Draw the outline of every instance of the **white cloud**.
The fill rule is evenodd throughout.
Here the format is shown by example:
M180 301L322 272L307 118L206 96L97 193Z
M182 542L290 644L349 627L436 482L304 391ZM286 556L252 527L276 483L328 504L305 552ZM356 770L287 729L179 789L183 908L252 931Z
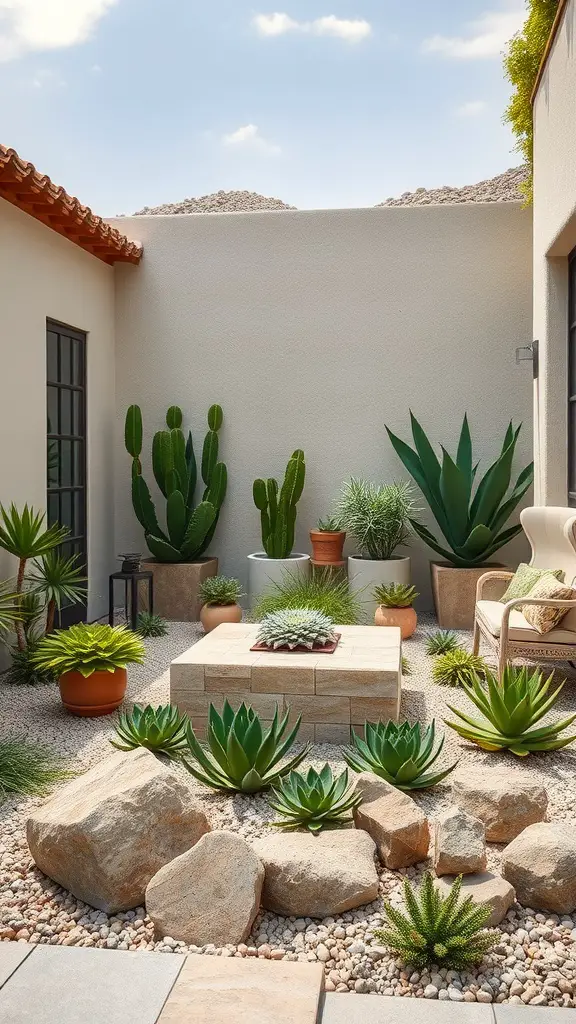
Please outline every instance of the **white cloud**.
M33 88L37 90L43 90L50 89L52 90L64 88L67 84L59 72L48 69L39 69L36 73L31 82Z
M265 139L261 134L258 126L251 124L240 127L233 132L222 136L222 144L227 147L234 148L242 148L255 150L267 155L279 155L281 152L281 147Z
M473 118L482 114L487 108L487 103L482 100L474 100L472 101L467 101L456 107L455 113L460 117L467 118Z
M526 16L525 6L514 3L513 8L505 11L487 11L477 19L467 23L467 33L462 36L451 36L435 35L425 40L422 45L422 51L429 53L436 53L445 57L459 60L482 59L498 57L502 52L506 44L522 26Z
M311 21L297 21L285 13L275 13L269 14L257 14L253 19L253 24L260 35L268 37L278 36L292 32L298 32L321 36L330 36L342 39L351 43L358 43L372 34L372 28L369 22L363 19L341 19L333 15L324 16Z
M0 0L0 61L10 61L30 52L39 52L69 47L83 42L88 38L97 23L118 0Z

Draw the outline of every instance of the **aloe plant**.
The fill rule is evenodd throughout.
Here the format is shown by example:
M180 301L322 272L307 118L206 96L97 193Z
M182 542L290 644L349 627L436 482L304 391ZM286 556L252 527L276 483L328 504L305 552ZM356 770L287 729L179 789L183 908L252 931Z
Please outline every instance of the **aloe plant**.
M452 630L439 629L429 632L426 636L426 654L430 656L435 656L447 653L454 650L460 646L460 642L456 633Z
M113 626L97 623L80 623L66 629L56 630L39 641L32 662L42 671L51 672L59 676L71 671L77 671L86 678L98 671L114 672L118 668L123 668L130 663L143 663L145 655L145 649L140 636L123 626Z
M467 416L464 416L455 461L442 446L442 462L438 459L422 427L411 412L411 421L414 449L386 428L392 445L406 468L422 491L448 546L443 546L425 526L415 520L410 520L412 527L425 543L445 559L456 566L467 567L481 566L497 551L521 531L521 524L502 529L533 481L533 463L525 466L509 494L512 464L521 425L514 429L512 422L508 426L500 454L473 491L479 463L474 463L471 437Z
M321 612L308 608L284 609L269 613L261 623L256 638L256 642L264 644L272 650L285 647L291 650L297 647L305 647L311 650L315 647L324 646L335 641L337 637L333 627L333 620Z
M384 607L397 608L402 608L411 607L413 603L419 595L414 586L410 586L405 584L392 582L387 584L381 584L375 587L373 593L373 597L376 602Z
M268 799L269 805L282 816L282 820L272 823L276 827L287 829L302 827L313 833L318 833L324 828L337 828L351 821L353 809L359 805L362 799L362 793L355 793L349 782L348 771L344 770L338 777L334 778L330 765L326 763L318 773L312 766L305 775L294 770L273 789Z
M292 552L297 511L297 504L302 494L305 480L305 463L304 452L299 449L294 451L288 462L282 487L279 492L277 479L272 478L255 480L253 486L253 500L260 513L262 541L266 555L270 558L288 558Z
M364 728L365 736L364 740L352 730L352 747L343 748L343 756L348 765L357 772L372 772L397 788L405 791L429 788L443 780L456 766L457 762L439 771L429 772L443 750L445 737L442 735L435 750L435 720L423 730L418 722L412 725L408 722L398 724L392 721L374 723L366 722Z
M461 686L472 681L476 675L481 676L485 675L487 668L486 663L481 656L475 655L461 647L455 647L436 657L432 669L432 678L438 685Z
M179 712L178 707L167 705L158 707L134 705L131 712L120 712L118 722L114 727L118 738L109 740L113 746L122 751L128 751L139 747L143 747L158 753L163 753L174 758L188 748L186 732L189 721L188 716Z

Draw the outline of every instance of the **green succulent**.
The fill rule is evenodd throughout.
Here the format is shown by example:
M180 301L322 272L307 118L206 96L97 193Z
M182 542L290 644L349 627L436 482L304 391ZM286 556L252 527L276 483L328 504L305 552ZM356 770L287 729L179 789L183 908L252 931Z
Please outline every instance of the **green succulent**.
M431 964L461 970L480 963L499 938L499 932L483 930L491 914L491 908L473 903L472 897L460 898L462 879L461 875L455 880L447 896L443 896L435 886L431 873L426 873L419 891L415 891L408 879L404 879L404 895L407 913L400 912L385 901L384 905L389 927L374 931L377 940L388 947L406 963L418 968Z
M414 586L410 586L399 583L389 583L380 585L374 588L373 597L377 603L386 607L399 608L410 607L419 595Z
M320 518L317 524L317 529L321 532L341 532L341 527L339 521L336 517L330 516L324 519Z
M476 675L484 676L488 668L483 658L458 647L437 656L433 664L432 673L433 681L441 685L461 686L472 681Z
M123 668L129 663L143 663L145 655L145 649L141 637L123 626L112 626L96 623L91 624L81 623L45 636L39 641L32 662L43 671L48 671L60 676L71 671L78 671L86 678L98 671L114 672L117 668Z
M392 558L396 549L408 543L412 532L410 525L412 516L419 511L412 497L412 485L406 481L384 485L379 485L353 478L344 485L336 511L342 529L354 538L362 557L377 560L387 560Z
M199 588L199 595L200 599L203 604L222 606L235 605L244 594L242 590L240 582L235 578L222 575L216 575L203 580Z
M297 448L288 461L283 482L279 490L277 479L273 478L255 480L253 486L253 500L260 513L262 543L268 558L288 558L293 551L295 526L297 515L297 506L303 491L305 480L305 458L303 450Z
M325 568L316 570L310 575L306 577L286 571L281 582L275 582L256 602L251 614L252 621L259 622L269 613L289 608L294 609L303 608L314 609L330 617L335 624L346 625L356 624L361 620L362 608L357 596L349 588L348 580Z
M137 631L143 638L160 637L167 635L168 631L166 620L159 615L146 611L140 611L137 617Z
M428 633L426 639L426 654L430 656L435 656L448 653L459 647L460 643L458 636L453 630L440 629Z
M177 756L188 747L186 732L189 721L188 716L179 712L178 707L167 705L158 707L134 705L131 712L120 712L118 723L114 726L118 739L109 741L113 746L120 750L126 751L141 747L173 757Z
M300 726L301 715L286 736L289 710L280 722L277 705L271 726L265 730L259 717L252 708L242 703L235 713L226 699L221 717L212 703L209 709L207 735L208 752L202 748L190 725L187 729L187 743L197 764L193 764L183 758L184 767L199 781L215 789L230 792L254 793L268 788L299 765L310 750L309 744L284 764L280 764L294 743Z
M364 740L352 730L351 745L342 751L346 763L356 772L372 772L400 790L410 790L430 788L443 780L456 766L457 762L440 771L430 772L430 768L435 763L443 749L445 737L441 736L435 751L435 719L431 724L422 730L420 724L405 722L398 724L392 721L374 723L366 722L364 728L365 736Z
M86 582L87 578L83 573L83 567L79 562L79 555L74 555L66 558L51 549L34 563L34 571L28 574L27 579L33 592L39 595L46 603L46 633L51 633L54 627L56 611L60 611L64 604L77 604L84 599L86 592Z
M17 647L9 647L10 664L1 677L9 685L25 685L30 686L52 684L57 681L57 672L46 668L40 668L35 661L39 640L28 637L27 645L22 651Z
M314 833L318 833L324 828L337 828L352 820L352 811L362 801L362 794L354 792L353 787L349 786L348 770L344 770L335 780L330 765L326 763L318 773L312 766L305 775L293 770L287 777L281 779L277 787L273 788L268 800L269 805L282 816L283 820L272 823L277 827L287 829L302 827Z
M268 614L261 623L256 638L256 643L261 643L274 650L285 647L291 650L297 647L305 647L311 650L316 646L324 646L337 640L332 619L320 612L307 608L285 609Z
M402 655L401 660L401 671L403 675L411 675L413 671L411 662L406 656Z
M543 718L556 702L565 684L565 680L549 694L554 676L552 672L545 681L541 671L507 665L500 680L491 672L486 673L487 690L483 689L479 678L475 677L462 685L465 693L484 716L484 720L474 719L453 706L447 705L460 722L445 721L447 725L460 735L488 751L496 751L506 749L521 757L527 756L530 752L556 750L567 745L576 739L576 735L560 737L560 733L576 720L576 714L536 729L531 728Z

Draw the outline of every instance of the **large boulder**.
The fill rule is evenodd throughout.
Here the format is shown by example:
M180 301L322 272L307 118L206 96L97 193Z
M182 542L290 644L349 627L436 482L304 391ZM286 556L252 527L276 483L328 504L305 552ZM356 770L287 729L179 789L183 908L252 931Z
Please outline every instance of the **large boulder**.
M321 918L335 916L374 900L378 893L378 879L374 859L374 842L366 832L352 829L322 831L317 837L307 832L297 832L271 835L253 842L254 850L264 865L265 875L262 902L265 908L279 914L289 916Z
M379 857L386 867L393 869L410 866L427 858L430 837L428 824L426 816L413 800L405 793L397 789L373 773L366 772L358 775L355 790L362 793L363 801L354 812L356 828L366 830L376 843Z
M434 824L433 865L437 876L446 875L469 874L477 872L483 872L486 867L486 848L484 824L481 820L468 814L455 805L440 813Z
M185 780L146 749L140 748L127 753L117 752L61 789L48 801L33 811L27 823L27 838L31 854L40 870L84 902L109 914L142 905L146 887L150 879L161 867L193 846L209 829L208 821Z
M221 946L243 942L249 934L259 908L264 876L264 868L258 856L240 835L226 831L213 831L202 836L196 845L163 867L152 877L146 889L145 906L158 934L200 946L209 943Z
M525 906L560 914L571 914L576 908L576 826L561 822L533 824L527 828L504 849L502 856L502 875L515 887L518 901Z
M452 790L454 802L463 810L481 820L485 825L487 841L502 843L512 840L529 825L545 820L548 802L547 794L544 787L509 770L489 768L474 772L469 767L459 768L452 778Z
M487 872L476 874L465 875L462 881L461 897L472 897L474 903L491 908L491 914L484 927L495 927L500 924L515 900L515 891L512 885L500 876ZM435 885L443 895L447 897L456 876L444 876L436 880Z

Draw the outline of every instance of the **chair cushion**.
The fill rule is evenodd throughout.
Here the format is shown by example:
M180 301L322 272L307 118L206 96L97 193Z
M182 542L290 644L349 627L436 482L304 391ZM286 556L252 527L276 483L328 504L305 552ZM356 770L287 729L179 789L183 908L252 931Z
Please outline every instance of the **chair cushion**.
M543 636L530 625L520 610L513 609L510 616L508 637L512 641L519 641L548 644L552 643L576 645L576 631L560 627L555 628ZM476 611L483 624L493 636L499 637L504 606L500 601L487 601L483 600L476 603Z
M532 605L526 604L521 610L528 623L541 634L547 634L557 626L567 613L568 609L561 607ZM531 589L527 597L567 600L575 599L575 592L571 587L561 582L550 573L542 577Z
M555 570L538 568L521 562L500 601L504 603L514 599L526 596L532 588L545 574L550 573L559 580L564 580L564 571L560 569Z

